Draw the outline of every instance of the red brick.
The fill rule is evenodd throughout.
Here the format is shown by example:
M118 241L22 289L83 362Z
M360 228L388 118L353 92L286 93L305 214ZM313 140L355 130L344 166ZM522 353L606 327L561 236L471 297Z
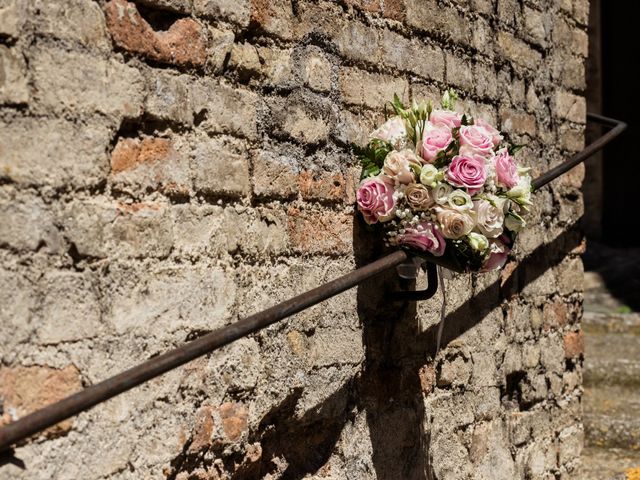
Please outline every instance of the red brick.
M381 8L381 0L346 0L347 4L364 11L374 13L380 12Z
M28 367L4 367L0 369L0 396L3 400L3 408L5 413L15 410L16 416L20 418L32 412L62 399L82 389L79 371L74 366L70 365L62 369L38 366ZM73 420L69 419L59 423L45 431L45 436L57 436L68 432L73 424ZM9 420L5 414L4 421Z
M433 389L435 385L436 379L435 369L433 365L425 365L420 368L418 373L420 382L421 390L425 393L430 393Z
M582 330L578 331L572 331L565 334L563 338L564 347L565 353L565 357L568 359L582 356L584 353L584 335Z
M322 200L338 202L345 201L346 197L346 189L347 183L344 177L341 173L324 173L319 175L308 171L303 171L298 177L298 187L300 192L305 200Z
M587 244L586 239L583 239L576 247L569 252L570 254L577 255L582 255L586 252Z
M107 26L115 44L126 50L159 62L180 65L190 65L201 66L205 64L206 58L206 50L205 37L201 26L191 18L182 18L173 23L168 30L156 32L147 21L143 19L137 9L136 5L125 0L110 0L105 7Z
M288 210L289 220L289 235L290 243L295 250L301 253L342 254L348 254L352 248L352 236L353 216L329 211L301 211L293 207Z
M547 331L561 328L567 324L569 319L567 304L561 301L554 301L556 302L545 303L543 307L543 330Z
M192 435L192 441L189 447L189 452L197 452L211 445L211 441L214 427L213 412L213 408L210 406L202 406L197 412L195 416L195 423Z
M385 0L383 6L383 14L384 16L393 20L402 21L406 18L406 7L405 0Z
M124 138L120 138L112 153L111 162L112 173L117 173L133 169L142 164L159 162L167 158L174 152L170 140L162 138L146 138L142 139Z
M248 413L246 409L243 405L230 402L222 404L219 408L219 413L222 420L222 424L223 430L227 438L232 441L236 441L240 439L242 433L246 431L248 426Z
M287 40L291 38L293 34L293 24L294 20L292 4L291 0L251 0L252 7L251 10L251 21L257 24L266 32Z
M172 142L168 139L162 138L147 137L142 139L120 138L112 153L111 160L111 180L118 189L124 189L128 191L144 191L148 189L156 189L169 196L184 196L189 194L192 185L189 169L189 162L174 149Z

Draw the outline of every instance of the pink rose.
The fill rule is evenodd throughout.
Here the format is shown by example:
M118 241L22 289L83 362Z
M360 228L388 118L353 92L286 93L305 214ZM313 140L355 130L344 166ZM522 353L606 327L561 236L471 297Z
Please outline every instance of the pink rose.
M445 126L451 129L461 126L461 115L455 112L446 110L434 110L429 117L429 121L433 124L439 126Z
M447 181L452 184L459 187L466 187L468 191L469 195L473 195L482 189L486 180L487 175L485 159L477 155L469 156L458 155L454 157L448 167L446 174Z
M420 154L425 161L429 163L433 162L439 152L446 149L453 140L450 129L448 127L440 126L436 126L428 122L427 122L423 131L422 142L420 146Z
M460 149L460 154L468 154L475 153L485 155L485 156L491 153L494 146L492 135L489 134L485 128L475 125L469 126L462 126L459 131Z
M446 245L445 239L436 227L430 222L424 221L412 227L405 229L405 233L397 235L396 239L397 245L404 245L421 251L428 252L436 256L442 256L444 252Z
M512 156L508 152L506 148L498 151L494 159L497 179L497 183L507 189L510 189L514 187L518 184L519 178L517 166Z
M384 222L393 218L395 214L396 204L395 200L393 196L394 190L394 181L388 177L381 175L364 179L361 183L357 193L357 205L365 220L369 224L373 224L379 221Z
M486 272L497 269L502 268L506 262L510 250L508 237L504 236L504 235L491 241L489 248L491 253L483 265L481 272Z
M481 119L475 119L475 125L484 129L488 134L491 137L494 148L498 146L502 140L502 136L500 132L489 123Z

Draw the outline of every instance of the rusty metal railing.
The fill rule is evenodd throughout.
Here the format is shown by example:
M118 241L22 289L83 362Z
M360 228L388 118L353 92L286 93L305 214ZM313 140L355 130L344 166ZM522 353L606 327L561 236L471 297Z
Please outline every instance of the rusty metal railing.
M64 420L195 359L220 348L240 338L247 336L349 289L407 260L410 256L401 249L339 278L230 325L218 329L186 344L144 362L134 367L8 424L0 429L0 456L4 456L4 464L11 458L13 445ZM613 128L573 157L535 179L532 183L533 189L538 189L569 170L601 149L624 131L627 126L624 122L594 114L588 114L589 120ZM398 292L395 299L409 301L427 298L435 293L437 286L436 270L431 268L429 275L429 288L424 292Z

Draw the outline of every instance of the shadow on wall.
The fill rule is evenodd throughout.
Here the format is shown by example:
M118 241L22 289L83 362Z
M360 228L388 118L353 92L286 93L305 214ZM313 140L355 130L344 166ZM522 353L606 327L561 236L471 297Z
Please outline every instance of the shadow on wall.
M426 373L435 377L436 367L433 363L436 353L438 323L421 333L415 303L391 304L383 293L397 287L397 276L393 270L386 275L377 277L358 286L358 313L363 325L363 337L366 348L366 361L359 387L358 408L365 409L373 448L373 461L377 479L437 480L430 459L428 419L425 414L424 387L420 382ZM559 264L569 252L580 244L582 237L576 223L551 242L540 246L523 260L506 280L499 279L446 316L441 341L441 349L479 323L505 299L517 294L551 268ZM382 253L378 247L368 253L371 237L356 227L354 234L354 244L358 266L363 266ZM504 392L508 400L520 401L517 392L509 392L520 387L505 379ZM529 408L521 405L521 411Z
M398 288L398 278L394 269L360 284L357 293L358 314L362 325L366 357L362 374L346 383L323 402L310 409L300 418L296 418L296 407L303 390L294 390L262 419L259 428L249 436L249 443L260 442L262 449L261 459L241 469L243 451L236 455L212 448L213 460L206 461L201 453L181 454L172 461L173 480L180 471L192 471L198 467L210 467L214 459L221 459L236 480L247 480L275 472L274 457L287 459L279 479L298 480L323 468L334 451L345 425L354 420L358 413L364 411L370 435L373 469L378 480L437 480L430 463L429 430L424 398L428 394L421 382L421 370L430 365L434 383L436 370L433 362L436 352L437 323L421 333L415 303L390 303L385 292ZM542 245L523 260L501 286L499 279L446 316L441 342L441 349L483 320L485 316L505 299L518 293L550 268L559 264L568 253L580 244L582 237L575 224L550 243ZM354 252L358 268L384 253L382 246L356 221L353 234ZM508 389L518 389L517 385L505 378L505 395L511 401L518 395L511 395Z

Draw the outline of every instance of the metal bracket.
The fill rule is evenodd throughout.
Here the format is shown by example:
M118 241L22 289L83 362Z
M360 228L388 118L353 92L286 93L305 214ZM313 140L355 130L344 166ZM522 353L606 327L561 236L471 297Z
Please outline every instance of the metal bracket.
M395 291L390 293L391 299L398 301L421 301L429 299L433 297L437 291L438 287L438 274L437 265L426 261L425 266L427 277L427 288L423 290L409 290ZM410 283L406 280L402 280L401 283Z

